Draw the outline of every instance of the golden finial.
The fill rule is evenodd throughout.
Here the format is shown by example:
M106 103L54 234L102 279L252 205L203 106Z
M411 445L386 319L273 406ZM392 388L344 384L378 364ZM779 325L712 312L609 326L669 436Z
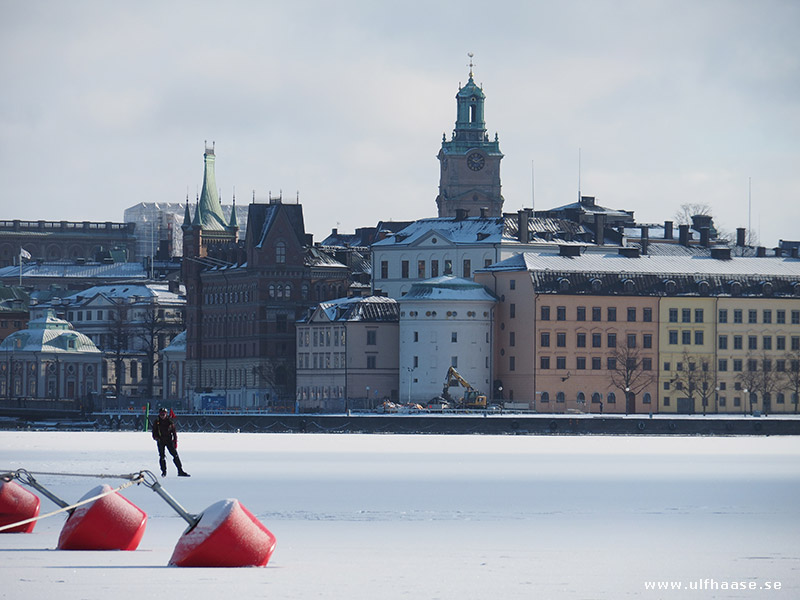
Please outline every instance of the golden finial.
M470 69L469 73L469 77L473 79L473 65L474 67L473 60L472 60L474 55L471 51L470 53L469 51L468 56L470 60L469 63L469 69Z

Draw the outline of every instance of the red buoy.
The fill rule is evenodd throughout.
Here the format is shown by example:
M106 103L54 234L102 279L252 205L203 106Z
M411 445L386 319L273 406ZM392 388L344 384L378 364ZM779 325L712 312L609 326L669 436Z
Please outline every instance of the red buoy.
M170 566L191 567L232 567L265 566L275 549L276 538L256 517L235 499L226 499L211 505L200 515L198 523L186 531L179 540L169 562Z
M40 498L13 481L6 481L0 480L0 527L39 516ZM32 521L23 525L5 530L2 533L31 533L37 521Z
M57 548L61 550L135 550L142 538L146 525L147 515L139 508L115 491L87 504L77 507L68 518L63 527L59 539ZM102 485L91 490L81 500L90 498L111 490L110 486Z

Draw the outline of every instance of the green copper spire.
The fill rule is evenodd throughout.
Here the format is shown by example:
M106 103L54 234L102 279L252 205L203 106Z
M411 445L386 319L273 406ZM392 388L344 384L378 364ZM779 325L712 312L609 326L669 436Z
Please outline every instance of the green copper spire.
M204 177L202 189L198 206L198 211L195 216L195 220L199 220L199 224L206 230L215 230L220 231L225 230L227 226L222 210L215 178L215 157L214 146L212 142L212 147L208 148L207 143L204 155Z

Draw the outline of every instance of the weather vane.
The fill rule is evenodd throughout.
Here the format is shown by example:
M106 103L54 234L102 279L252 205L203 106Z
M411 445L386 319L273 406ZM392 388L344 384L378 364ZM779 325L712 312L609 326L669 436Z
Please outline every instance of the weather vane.
M469 63L470 72L469 75L472 79L473 75L473 65L474 67L473 60L472 60L474 55L472 52L468 52L468 56L470 60Z

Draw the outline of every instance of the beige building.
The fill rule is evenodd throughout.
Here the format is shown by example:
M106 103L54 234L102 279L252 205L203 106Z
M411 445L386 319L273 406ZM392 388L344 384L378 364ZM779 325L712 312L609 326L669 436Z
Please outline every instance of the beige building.
M681 413L793 412L797 410L797 373L800 369L800 260L787 257L732 258L724 252L711 256L641 256L629 249L607 254L583 254L562 248L561 252L524 253L477 272L476 279L500 297L495 317L494 356L495 397L542 412Z
M311 311L310 315L296 324L297 340L297 407L300 412L344 412L352 409L375 408L386 400L398 400L398 304L393 298L373 297L346 298L321 303Z

